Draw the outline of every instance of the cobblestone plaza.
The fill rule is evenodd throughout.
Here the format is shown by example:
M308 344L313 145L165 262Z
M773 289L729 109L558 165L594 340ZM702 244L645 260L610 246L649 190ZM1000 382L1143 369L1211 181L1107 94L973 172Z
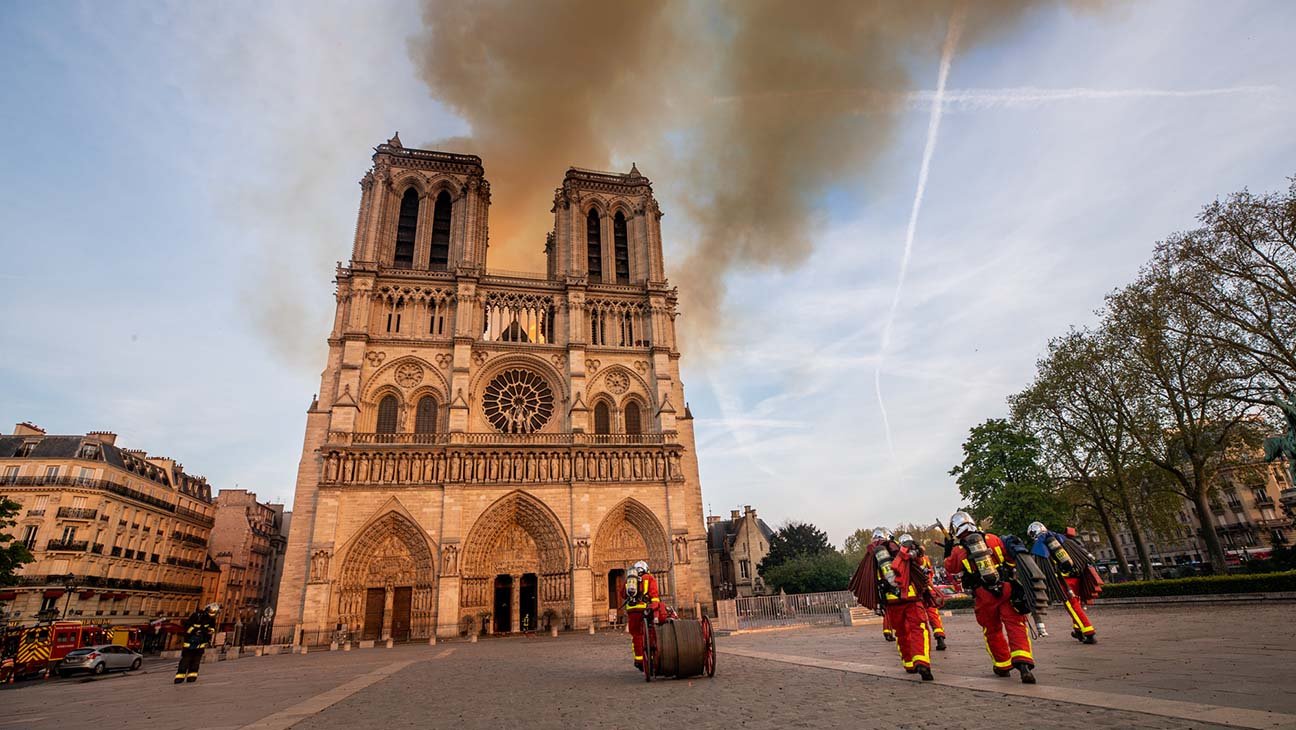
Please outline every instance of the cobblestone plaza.
M882 641L877 627L784 630L721 637L719 670L715 678L646 683L630 666L626 636L609 633L502 639L252 658L208 663L197 685L172 686L169 662L152 662L140 673L97 680L60 680L14 684L0 694L0 730L59 728L94 714L98 728L261 728L524 728L639 727L639 708L652 707L656 726L700 728L871 727L973 727L992 716L1005 727L1036 727L1049 724L1097 728L1296 727L1296 696L1290 690L1290 666L1295 654L1289 604L1151 609L1098 609L1094 614L1103 638L1097 646L1082 646L1062 634L1036 642L1040 684L1033 687L991 677L972 616L953 616L948 622L951 649L935 656L936 683L926 685L900 671L893 645Z

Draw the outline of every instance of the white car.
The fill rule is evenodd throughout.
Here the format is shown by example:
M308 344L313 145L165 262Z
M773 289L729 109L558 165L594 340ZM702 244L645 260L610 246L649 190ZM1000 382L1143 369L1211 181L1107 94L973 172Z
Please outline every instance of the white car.
M123 646L110 644L91 646L71 650L57 665L57 673L63 678L79 672L88 672L95 675L100 675L112 670L137 670L142 664L142 655Z

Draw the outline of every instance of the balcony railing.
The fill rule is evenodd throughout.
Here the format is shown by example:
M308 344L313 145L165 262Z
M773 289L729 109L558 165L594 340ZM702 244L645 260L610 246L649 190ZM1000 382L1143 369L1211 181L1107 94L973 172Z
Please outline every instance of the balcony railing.
M197 594L202 592L202 586L103 577L92 575L74 575L69 582L67 575L27 575L18 577L18 584L24 586L53 586L62 587L72 583L80 589L91 588L105 588Z
M214 518L196 511L181 507L176 507L174 510L177 516L184 517L209 527L214 526Z
M64 519L93 520L97 517L98 511L95 509L72 507L59 507L56 517Z
M674 443L677 439L677 432L637 434L544 433L520 434L456 432L452 433L361 433L329 432L329 442L336 444L368 445L473 445L514 446L546 445L553 446L647 446Z
M123 485L109 480L62 476L58 477L35 476L31 477L20 477L13 479L8 483L17 486L76 487L106 491L150 505L169 512L173 512L177 509L174 504Z
M1272 497L1267 494L1255 496L1254 501L1255 506L1260 507L1270 506L1271 507L1274 505L1275 501Z
M200 569L204 566L202 562L173 557L169 557L164 561L168 564L191 569Z
M189 544L204 547L208 545L208 541L200 536L183 533L179 531L173 531L171 537L175 540Z
M46 509L31 509L26 511L26 516L33 517L37 517L44 516Z
M73 541L51 540L47 544L47 551L56 551L85 552L89 546L89 541Z
M95 543L90 550L91 554L102 555L104 547L104 545L100 543Z
M1280 517L1276 517L1272 518L1263 518L1258 520L1257 522L1260 527L1265 529L1282 528L1292 526L1293 520Z

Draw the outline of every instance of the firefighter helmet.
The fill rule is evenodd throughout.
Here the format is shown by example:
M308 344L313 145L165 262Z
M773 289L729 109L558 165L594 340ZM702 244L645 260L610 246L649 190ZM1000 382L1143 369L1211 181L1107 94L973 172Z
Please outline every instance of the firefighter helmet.
M1031 539L1035 539L1039 537L1039 535L1047 531L1047 529L1043 523L1039 521L1035 521L1030 524L1027 529L1027 534Z
M886 527L878 527L873 530L872 535L872 539L875 541L880 540L887 541L892 538L892 534Z
M632 569L636 575L643 575L649 573L649 567L646 561L641 560L633 564Z
M963 511L958 511L953 514L950 520L951 530L957 538L962 538L965 534L979 530L976 523L970 515Z
M896 540L903 546L912 547L916 546L916 541L910 533L904 533Z
M214 602L205 606L204 610L209 614L214 615L220 612L221 608L220 604Z

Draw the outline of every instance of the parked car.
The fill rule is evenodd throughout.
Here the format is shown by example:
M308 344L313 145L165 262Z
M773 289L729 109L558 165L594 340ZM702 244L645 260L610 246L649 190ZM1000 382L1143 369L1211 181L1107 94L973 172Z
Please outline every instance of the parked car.
M126 671L139 669L142 664L142 655L123 646L111 644L101 644L70 651L57 665L57 671L60 677L67 677L79 672L86 672L96 675L101 675L109 671L116 670Z

